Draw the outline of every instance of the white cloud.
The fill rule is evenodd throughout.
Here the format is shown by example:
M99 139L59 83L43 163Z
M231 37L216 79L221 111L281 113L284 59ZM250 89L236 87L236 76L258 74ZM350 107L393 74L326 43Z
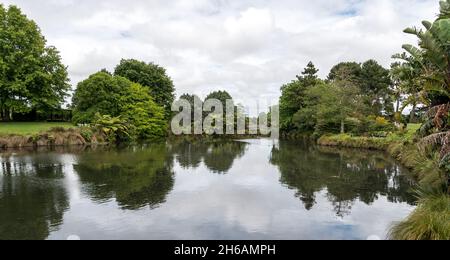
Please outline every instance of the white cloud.
M389 66L392 54L401 51L401 44L408 42L414 43L415 39L402 33L403 28L418 24L425 19L432 20L438 11L438 0L317 0L312 2L307 0L263 1L196 0L192 1L176 0L172 1L140 0L132 1L118 0L100 1L46 0L39 1L25 0L3 0L4 4L15 4L22 8L24 12L38 23L49 42L60 50L74 84L102 68L113 69L121 58L134 58L157 63L167 68L176 85L178 94L189 92L204 96L210 91L225 88L245 103L262 97L276 99L280 94L279 87L294 78L311 59L320 70L320 75L325 77L332 65L342 61L353 60L362 62L373 57L385 66Z

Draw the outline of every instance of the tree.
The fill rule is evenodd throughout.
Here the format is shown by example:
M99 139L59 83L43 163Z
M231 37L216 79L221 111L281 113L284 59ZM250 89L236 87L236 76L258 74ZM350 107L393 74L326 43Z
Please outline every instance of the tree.
M439 18L434 22L422 21L425 30L414 27L405 29L405 33L417 36L419 41L418 48L410 44L403 45L403 47L411 57L410 60L416 63L420 66L421 74L423 81L423 88L426 92L432 106L450 102L450 18L450 0L440 1L441 8ZM410 61L406 60L407 64Z
M152 97L148 94L147 89L136 83L129 85L127 92L127 95L122 96L120 100L120 106L121 116L129 122L132 124L131 132L139 139L149 139L163 137L166 135L167 125L164 114L164 109L153 101Z
M61 62L61 58L55 47L46 47L46 41L39 28L34 21L30 20L15 6L10 6L7 10L0 4L0 108L2 120L12 120L12 113L24 113L34 109L39 111L43 111L59 108L68 94L70 87L68 83L67 69Z
M328 84L319 84L309 89L305 94L305 106L294 115L294 122L299 129L311 130L313 129L316 135L320 135L326 132L334 132L337 125L341 133L345 133L346 130L345 125L346 120L350 117L357 117L362 109L360 90L357 86L349 82L343 81L336 81Z
M317 75L318 70L317 70L312 62L309 62L307 66L301 74L301 76L297 76L297 80L293 81L290 83L286 84L281 87L282 94L280 98L280 121L281 127L283 131L287 132L291 131L295 129L295 124L293 124L293 118L294 114L298 112L304 105L305 91L306 93L307 89L321 82Z
M392 84L390 76L390 71L384 68L380 65L374 60L369 60L362 64L360 78L361 86L361 90L365 96L365 102L369 108L369 112L371 115L382 116L383 114L388 115L392 115L394 112L392 96L392 91L391 86Z
M213 132L211 131L226 133L227 131L227 125L231 129L235 130L235 118L228 120L227 115L227 101L230 100L232 105L233 113L233 117L236 113L236 107L233 100L232 96L226 91L214 91L207 95L205 99L205 105L207 105L207 101L215 99L219 101L222 105L222 111L223 115L219 115L216 107L214 112L203 112L205 122L209 118L207 117L212 117L214 123L214 127L209 129L209 125L205 123L203 125L205 131L208 132ZM215 125L220 123L220 122L224 123L221 131L218 127L221 125Z
M329 82L330 81L340 81L344 80L348 82L352 82L353 84L358 85L362 82L360 82L362 72L361 65L361 64L354 62L343 62L334 66L331 70L327 78Z
M148 89L150 94L158 105L164 107L165 111L166 119L170 118L171 112L171 106L175 98L174 92L175 90L174 85L170 77L166 74L166 70L162 67L153 63L147 63L132 59L122 59L119 65L115 69L114 75L124 77L133 82L138 83Z
M191 110L191 129L196 129L196 126L198 129L202 129L203 123L203 101L196 95L187 94L183 94L182 96L181 94L180 100L184 100L189 102ZM196 115L197 113L197 117L196 119Z
M121 113L121 104L122 96L127 95L126 90L131 86L132 82L122 77L115 77L103 72L99 72L92 75L87 79L79 83L73 97L72 104L74 109L73 114L74 114L73 119L74 123L91 123L94 118L96 113L100 113L102 115L119 116Z
M317 74L319 71L311 61L307 64L307 65L303 72L301 74L303 75L299 76L296 76L298 80L303 82L304 84L308 86L315 85L319 79L317 75Z
M409 56L405 53L393 55L393 58L398 59L404 62L397 62L393 64L391 71L392 78L397 82L397 98L400 98L401 94L406 95L406 97L403 102L401 106L399 101L397 101L398 111L401 114L408 106L412 106L409 121L410 123L416 122L416 108L421 104L427 104L428 102L424 96L423 87L423 81L421 77L421 65L411 56Z
M222 104L225 109L226 105L226 101L229 100L233 100L232 96L226 91L214 91L207 95L207 96L205 99L205 101L209 99L215 99L219 100Z
M72 120L76 123L92 123L96 117L97 112L101 115L108 115L112 117L120 117L128 122L131 135L139 139L147 139L164 136L166 129L166 122L164 118L164 109L155 103L146 88L125 78L118 76L113 76L104 72L99 72L92 75L87 79L79 83L73 98L74 115Z
M403 69L414 69L415 74L407 78L407 82L409 81L420 82L422 96L427 98L429 109L425 116L425 122L423 123L419 132L423 139L421 142L426 144L426 146L435 148L439 147L440 165L447 173L448 180L447 185L447 192L450 193L450 147L449 143L450 135L450 131L448 125L448 120L450 112L450 0L440 1L440 13L438 17L434 22L425 21L421 22L425 29L419 29L415 27L405 29L404 33L415 35L419 39L418 47L408 44L402 46L410 56L402 55L394 56L404 61Z

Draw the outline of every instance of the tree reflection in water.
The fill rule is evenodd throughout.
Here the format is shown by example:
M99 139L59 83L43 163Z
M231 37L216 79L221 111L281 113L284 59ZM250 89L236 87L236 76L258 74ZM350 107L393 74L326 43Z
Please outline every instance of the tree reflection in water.
M359 201L369 205L381 199L394 203L404 203L413 204L415 199L410 190L412 184L402 169L388 156L378 152L374 152L317 147L304 143L288 143L282 141L272 147L270 141L266 147L251 143L231 141L197 142L188 142L184 140L175 140L167 143L147 145L140 145L122 148L110 147L85 148L80 147L49 152L41 151L27 151L23 153L2 153L0 160L0 239L46 239L53 231L64 230L62 223L65 212L69 209L69 193L71 180L75 180L73 185L85 195L80 199L80 203L93 206L113 201L112 207L130 211L148 208L154 209L166 202L168 194L174 189L174 164L178 163L185 171L180 170L180 174L192 172L203 165L214 175L214 180L222 179L229 182L227 187L234 188L234 178L238 179L245 173L239 172L233 176L217 175L228 173L238 159L249 153L248 158L243 158L239 163L257 164L261 167L248 167L254 177L272 181L269 185L257 188L268 188L267 193L280 188L277 178L272 175L258 175L258 169L264 167L271 173L279 174L281 183L294 191L306 209L311 210L323 199L330 201L336 214L342 217L351 213L353 205ZM203 180L204 175L192 176L189 181ZM278 167L278 171L265 165L269 163ZM79 177L79 181L67 177L73 174ZM176 198L169 207L178 207ZM209 206L197 201L199 208ZM93 213L94 217L103 218L103 210L98 216ZM283 199L292 198L289 191ZM181 183L189 178L180 178ZM270 162L266 160L270 152ZM236 165L240 170L243 165ZM80 214L92 213L84 211Z
M339 217L349 214L355 201L359 200L369 205L376 201L381 196L386 196L389 202L406 202L413 205L415 199L410 188L412 184L410 178L402 174L402 169L393 161L381 153L368 151L339 149L324 147L318 147L304 143L289 143L281 141L278 147L274 146L272 150L270 162L279 168L281 175L280 181L291 189L296 190L296 196L300 198L307 210L311 210L316 203L316 195L321 191L326 190L327 198L334 206L334 210Z
M83 153L78 157L77 162L74 166L75 171L80 176L80 180L83 184L84 190L93 200L100 202L104 202L114 198L122 209L136 210L145 207L155 208L165 202L167 194L172 190L174 184L173 161L172 157L165 144L147 146L137 146L118 149L113 149L106 151L100 149Z
M41 240L47 238L51 232L57 230L62 221L64 212L69 208L68 196L62 182L64 176L63 165L58 156L54 154L45 154L34 156L23 156L19 157L12 154L3 153L0 159L1 163L0 176L0 240L10 239L15 240L26 239Z
M172 150L179 164L184 168L198 168L202 161L211 172L221 174L226 174L232 167L235 160L243 156L244 156L248 144L244 142L232 141L199 142L190 142L182 140L172 144Z

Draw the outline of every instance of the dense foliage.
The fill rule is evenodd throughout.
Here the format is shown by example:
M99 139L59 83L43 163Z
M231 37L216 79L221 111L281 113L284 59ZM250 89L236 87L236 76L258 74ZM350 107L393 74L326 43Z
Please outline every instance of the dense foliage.
M291 131L295 129L295 126L293 120L294 114L304 107L305 99L305 93L309 88L321 83L317 75L318 70L317 70L312 62L310 62L301 74L302 75L296 76L296 80L281 87L282 94L280 100L280 124L281 128L285 131Z
M74 115L73 119L74 123L93 123L97 113L114 117L120 117L129 123L129 130L132 136L141 139L165 136L166 122L164 119L164 109L156 104L145 88L122 77L118 76L113 76L104 72L99 72L92 75L87 79L79 83L73 98Z
M148 94L152 96L157 104L163 107L165 110L166 119L169 119L171 114L171 105L175 98L174 93L175 90L174 85L170 77L166 74L166 70L164 68L153 63L147 63L132 59L123 59L115 69L114 75L120 76L124 77L133 82L138 83L148 89Z
M449 175L449 185L450 183L450 129L449 125L450 111L450 0L440 1L440 13L438 17L434 22L424 21L422 23L424 29L420 29L415 27L405 29L405 33L415 35L418 39L418 47L408 44L402 45L406 53L394 55L398 61L394 67L393 74L399 79L402 87L415 94L412 99L414 105L421 104L426 107L426 112L423 117L423 123L418 135L423 138L420 143L422 150L427 149L438 151L440 163L441 167L445 169Z
M297 79L282 87L282 95L280 99L280 114L282 130L286 133L294 132L313 133L318 136L325 133L350 132L358 134L368 133L375 135L392 129L392 123L378 124L376 122L387 122L387 118L393 117L394 113L392 84L389 71L372 59L362 64L354 62L345 62L335 65L331 70L326 80L322 80L316 75L318 71L310 61L301 76L297 76Z
M46 46L46 40L35 22L29 19L15 6L11 6L7 8L0 4L0 112L2 120L13 120L12 113L26 113L32 110L43 112L60 108L70 88L66 67L62 64L60 55L56 48L51 46Z

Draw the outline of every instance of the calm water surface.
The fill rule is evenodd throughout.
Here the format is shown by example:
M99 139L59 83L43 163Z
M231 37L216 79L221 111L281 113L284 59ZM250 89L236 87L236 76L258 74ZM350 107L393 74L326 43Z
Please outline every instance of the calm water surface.
M50 151L10 151L1 153L0 184L0 239L65 239L75 235L82 239L367 239L370 235L385 238L391 224L404 218L414 209L413 185L407 171L383 153L354 150L342 150L312 146L307 144L278 142L265 139L215 143L190 143L178 141L164 144L117 148L86 148L76 147Z

